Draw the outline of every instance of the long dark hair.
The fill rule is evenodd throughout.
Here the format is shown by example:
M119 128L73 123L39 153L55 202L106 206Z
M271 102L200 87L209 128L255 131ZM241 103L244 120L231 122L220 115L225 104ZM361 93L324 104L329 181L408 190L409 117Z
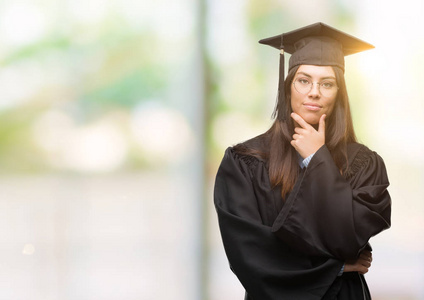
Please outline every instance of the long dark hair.
M268 162L269 177L272 187L281 186L281 194L284 199L288 193L292 190L299 175L299 166L297 153L295 149L291 146L290 142L294 133L294 123L290 116L292 111L291 104L291 85L299 67L294 67L289 71L285 81L285 98L284 103L278 103L275 114L275 121L267 132L263 133L270 143L268 149L257 149L238 145L234 149L244 155L250 155L264 159ZM333 67L339 89L333 111L326 119L326 145L329 150L336 165L342 174L347 168L347 143L356 142L346 86L343 71L337 67ZM283 118L278 116L279 111L287 117ZM281 105L283 105L282 109L277 109Z

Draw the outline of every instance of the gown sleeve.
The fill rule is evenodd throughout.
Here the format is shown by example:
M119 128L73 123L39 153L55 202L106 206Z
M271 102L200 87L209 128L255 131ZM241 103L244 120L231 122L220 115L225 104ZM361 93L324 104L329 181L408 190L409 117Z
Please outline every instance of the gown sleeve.
M316 300L321 299L336 278L343 264L340 260L329 257L313 257L301 253L290 247L273 233L270 226L264 225L261 218L261 210L258 205L259 200L262 204L269 200L270 195L258 194L254 187L259 184L268 184L266 180L268 174L262 164L256 167L253 175L251 168L228 148L217 173L214 192L214 202L218 217L219 225L224 246L231 268L242 284L251 299L271 300L280 299Z
M371 237L390 227L391 199L387 189L389 183L383 160L376 153L361 145L361 149L357 152L348 172L342 177L326 146L321 147L315 154L307 168L303 170L294 188L275 221L272 230L280 239L309 255L320 255L333 257L343 260L354 259L367 244Z

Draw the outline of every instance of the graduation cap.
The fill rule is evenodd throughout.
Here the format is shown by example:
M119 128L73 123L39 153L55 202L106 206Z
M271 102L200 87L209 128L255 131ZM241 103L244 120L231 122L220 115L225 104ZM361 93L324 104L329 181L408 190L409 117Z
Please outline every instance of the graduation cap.
M273 116L278 112L278 119L285 120L283 105L284 97L284 52L292 54L289 61L289 70L296 66L303 65L331 66L338 67L344 72L344 56L374 48L374 46L355 37L338 30L323 23L319 22L292 31L268 38L260 40L259 43L271 46L280 50L280 59L279 82L277 104Z

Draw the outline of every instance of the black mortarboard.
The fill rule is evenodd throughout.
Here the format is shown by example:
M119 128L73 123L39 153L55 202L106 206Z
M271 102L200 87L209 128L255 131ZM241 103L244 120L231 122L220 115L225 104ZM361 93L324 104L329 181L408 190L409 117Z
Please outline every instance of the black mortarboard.
M307 65L334 66L339 68L344 71L344 56L374 48L374 46L359 39L320 22L269 38L260 40L259 43L268 45L281 50L280 60L279 83L277 102L277 106L274 115L279 107L278 119L286 119L283 112L284 88L284 52L292 54L289 61L289 70L296 66L304 64Z

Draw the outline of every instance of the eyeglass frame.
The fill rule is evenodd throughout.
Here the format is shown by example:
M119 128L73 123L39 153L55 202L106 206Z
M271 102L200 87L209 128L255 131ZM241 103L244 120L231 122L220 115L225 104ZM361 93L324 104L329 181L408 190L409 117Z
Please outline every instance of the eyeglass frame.
M295 83L299 78L303 78L301 77L297 77L293 80L292 84L294 85L296 91L301 94L304 95L306 95L312 91L314 84L318 84L318 90L321 95L321 96L326 97L330 97L331 95L330 96L326 96L322 93L320 87L321 89L321 84L325 82L325 80L320 82L315 82L311 81L311 86L308 92L304 93L300 92L296 87ZM339 87L336 82L335 88L336 86L336 94L339 89Z

